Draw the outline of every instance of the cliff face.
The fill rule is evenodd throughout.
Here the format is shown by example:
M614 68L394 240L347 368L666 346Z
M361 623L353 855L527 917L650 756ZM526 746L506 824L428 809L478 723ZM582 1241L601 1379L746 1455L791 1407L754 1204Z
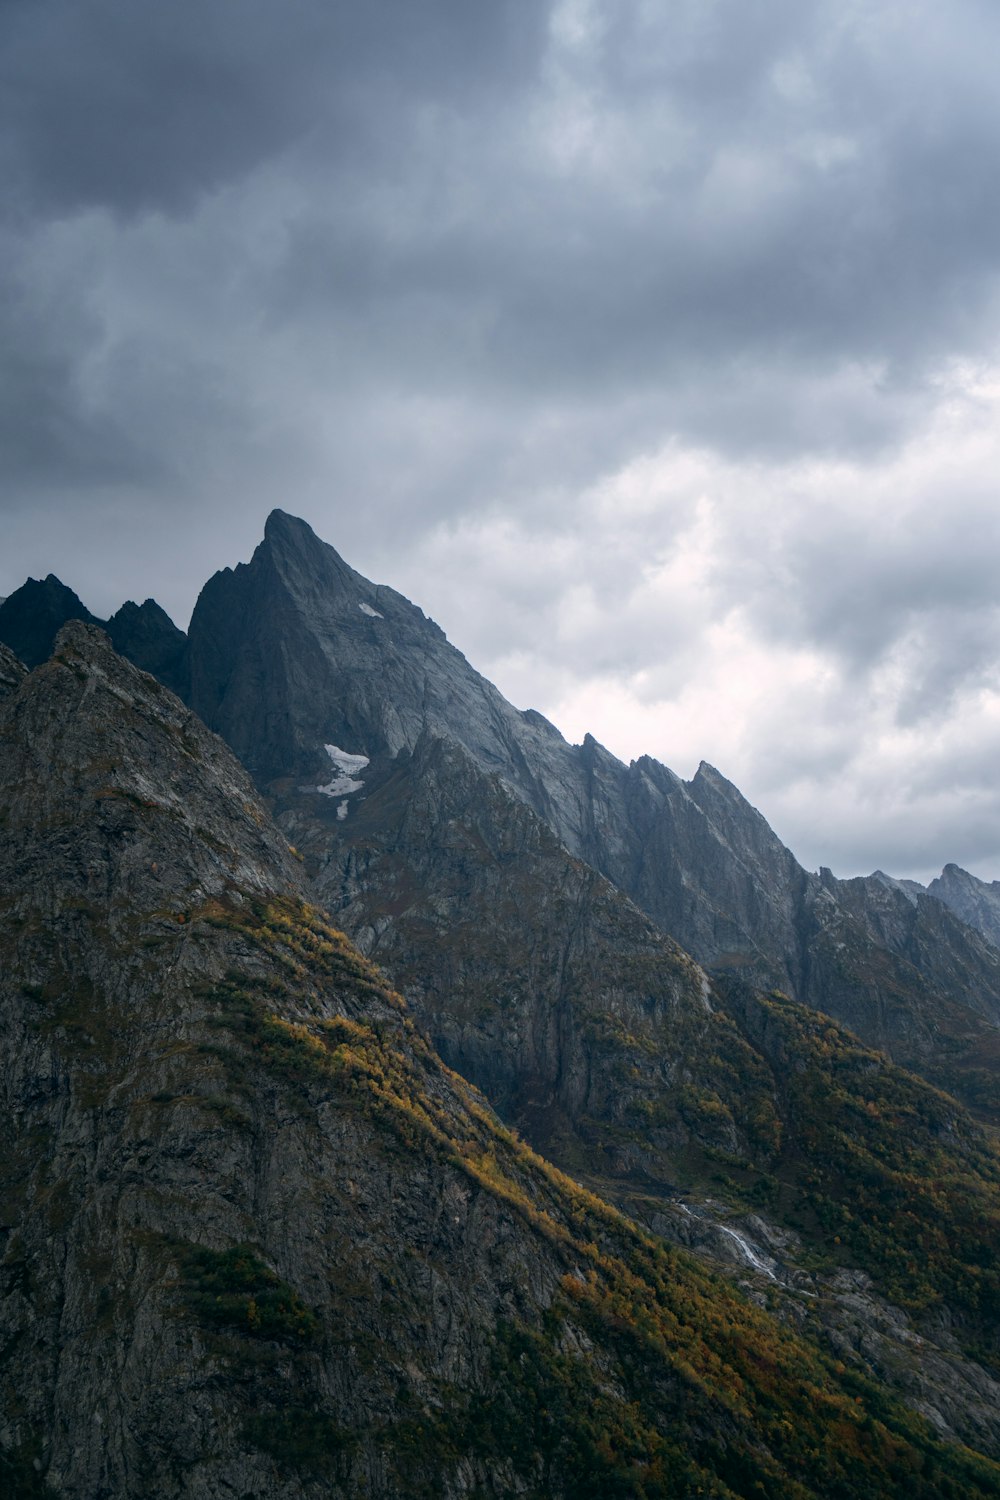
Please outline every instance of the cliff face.
M555 1162L665 1235L728 1263L791 1316L812 1298L812 1325L837 1342L842 1320L856 1328L874 1366L947 1429L989 1446L1000 1438L993 1414L1000 1391L986 1371L962 1359L959 1348L989 1350L998 1331L960 1289L967 1274L975 1281L990 1264L989 1231L966 1247L979 1269L937 1264L934 1295L926 1294L930 1235L983 1211L996 1226L997 1165L987 1143L964 1111L803 1005L706 974L612 885L570 854L500 778L486 778L454 743L427 738L367 788L346 821L329 798L329 829L319 830L309 794L290 800L280 821L305 856L319 900L394 977L443 1058L479 1086L499 1111ZM931 1182L941 1177L972 1187L968 1202L937 1197ZM866 1288L863 1314L856 1302L859 1272ZM894 1330L877 1350L872 1328ZM920 1339L921 1360L913 1360L910 1339ZM914 1274L899 1276L901 1253Z
M17 689L27 672L25 665L10 648L0 642L0 699L7 697Z
M962 921L977 929L994 945L1000 945L1000 881L984 882L954 864L947 864L940 875L927 886L928 893L956 913Z
M1000 1471L966 1451L942 1446L863 1376L826 1356L548 1167L503 1130L478 1096L439 1063L381 977L303 902L297 865L231 753L165 690L116 656L99 632L75 624L62 632L52 659L13 689L0 708L2 1135L0 1154L0 1474L9 1493L128 1500L138 1497L432 1496L755 1495L902 1494L900 1454L926 1494L994 1494Z

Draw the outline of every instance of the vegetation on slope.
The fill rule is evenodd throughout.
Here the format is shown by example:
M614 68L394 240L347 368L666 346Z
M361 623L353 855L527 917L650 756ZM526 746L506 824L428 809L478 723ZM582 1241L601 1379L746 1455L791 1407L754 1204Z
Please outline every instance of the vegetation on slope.
M388 1425L380 1439L408 1494L418 1495L429 1457L438 1465L475 1453L513 1464L533 1494L573 1497L748 1496L985 1496L1000 1492L1000 1469L966 1450L937 1443L927 1428L863 1378L819 1354L689 1257L641 1231L539 1157L496 1121L477 1094L444 1070L379 977L316 913L290 902L230 910L216 904L191 918L238 930L258 955L211 992L234 1089L250 1093L264 1072L300 1110L359 1110L406 1153L422 1152L513 1210L547 1245L563 1269L556 1298L540 1323L500 1326L493 1345L490 1397L445 1390L435 1411Z
M988 1354L1000 1333L1000 1271L995 1256L1000 1237L1000 1157L992 1143L954 1100L865 1046L832 1020L778 993L763 997L732 987L730 1004L745 1033L731 1033L723 1016L714 1031L726 1044L703 1060L693 1089L703 1111L719 1108L743 1125L737 1149L714 1149L701 1165L746 1202L766 1205L801 1232L830 1259L864 1267L887 1297L918 1314L944 1304L959 1318L966 1341Z

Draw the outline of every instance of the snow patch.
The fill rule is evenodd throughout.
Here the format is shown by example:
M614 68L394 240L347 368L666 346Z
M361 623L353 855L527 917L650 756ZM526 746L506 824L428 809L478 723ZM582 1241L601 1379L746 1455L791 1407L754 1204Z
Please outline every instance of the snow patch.
M361 602L358 607L365 615L372 618L383 619L383 615L367 603Z
M344 797L361 789L363 782L354 778L369 764L369 759L366 755L347 752L334 745L326 744L324 748L329 756L334 769L334 774L329 784L317 786L315 790L322 794L333 797ZM343 816L338 809L338 817Z
M336 813L337 819L341 821L347 817L348 807L348 803L346 799L340 802L337 808Z

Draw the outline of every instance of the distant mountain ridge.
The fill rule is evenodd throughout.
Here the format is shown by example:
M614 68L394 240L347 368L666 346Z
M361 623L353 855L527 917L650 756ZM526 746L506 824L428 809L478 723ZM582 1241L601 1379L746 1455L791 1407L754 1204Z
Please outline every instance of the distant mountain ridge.
M106 622L92 614L75 593L51 573L43 580L31 579L0 603L0 638L29 669L39 665L50 657L58 632L68 621L76 620L104 627L117 650L144 670L149 671L182 697L187 693L186 658L186 636L155 601L149 598L140 606L129 600Z
M955 864L947 863L941 874L924 887L913 881L897 882L915 895L922 891L934 897L952 910L968 925L977 929L995 946L1000 946L1000 881L985 882Z

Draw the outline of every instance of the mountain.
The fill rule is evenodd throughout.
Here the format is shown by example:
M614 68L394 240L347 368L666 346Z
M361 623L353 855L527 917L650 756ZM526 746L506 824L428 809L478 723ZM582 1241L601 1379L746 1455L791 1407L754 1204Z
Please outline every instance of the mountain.
M499 775L570 851L602 873L705 967L785 992L840 1019L863 1038L1000 1123L1000 953L962 917L880 878L848 882L806 872L734 786L705 763L688 784L648 756L625 767L591 738L571 747L540 714L517 711L450 645L438 627L398 593L363 579L301 521L275 510L251 562L217 574L201 592L187 640L154 601L125 605L107 625L118 649L181 695L235 749L262 789L280 800L301 786L364 785L428 733L461 747L481 773ZM57 623L85 607L51 575L44 586L30 581L0 608L0 638L36 663L49 647ZM350 792L336 803L345 824L353 806ZM364 777L342 774L346 763L368 764Z
M57 633L68 620L77 620L98 623L76 594L51 573L43 580L30 579L0 604L0 641L8 646L20 660L30 668L38 666L50 656Z
M148 598L141 607L129 600L106 622L93 615L74 592L51 573L42 581L31 579L0 603L0 643L7 645L30 669L49 659L59 630L69 621L78 620L104 627L117 650L183 697L187 691L187 644L185 635L154 600Z
M185 633L178 628L155 600L148 599L140 606L129 600L107 621L105 628L116 650L144 670L154 675L180 697L187 697L188 691L187 643Z
M231 753L167 690L117 655L99 630L73 622L60 633L52 658L27 676L4 655L0 712L0 989L4 1042L0 1160L0 1478L13 1496L299 1499L310 1497L668 1497L986 1497L1000 1490L1000 1466L965 1447L943 1443L858 1363L821 1346L809 1325L809 1300L787 1325L548 1165L501 1125L480 1096L440 1062L384 979L308 902L298 861ZM917 1178L932 1135L965 1193L989 1166L973 1126L895 1073L893 1110L917 1109L904 1132L870 1114L856 1143L915 1145ZM661 952L681 1010L697 971L669 944ZM977 1230L973 1214L958 1248L971 1290ZM850 1079L853 1063L818 1028L835 1077ZM663 945L636 911L636 945ZM612 890L578 867L600 907ZM988 1267L980 1267L984 1299L994 1298Z
M762 1261L795 1292L815 1255L829 1256L833 1226L855 1225L816 1274L825 1336L840 1339L859 1269L872 1299L845 1341L940 1419L982 1442L997 1393L991 1377L959 1354L994 1356L992 1332L980 1347L978 1314L957 1289L984 1269L951 1267L932 1293L922 1280L925 1252L915 1229L905 1278L895 1269L909 1226L976 1218L978 1185L964 1205L908 1196L907 1161L953 1181L992 1182L991 1153L942 1166L936 1136L978 1139L971 1123L902 1076L801 1002L850 1022L860 1035L967 1098L984 1116L998 1118L997 953L936 902L915 902L881 884L807 875L738 791L706 765L688 785L650 759L625 768L592 740L572 748L540 716L516 712L408 601L364 581L302 523L275 513L251 563L217 575L202 592L189 633L193 703L254 771L288 837L302 853L317 899L392 976L447 1062L477 1083L506 1118L563 1167L664 1234ZM926 1388L903 1346L921 1338L925 1373L942 1327L963 1330ZM913 1138L855 1149L859 1120L909 1120ZM713 983L666 934L689 933ZM694 1227L674 1200L681 1189L699 1196ZM786 1084L790 1056L809 1081L802 1097ZM794 999L762 999L756 986L778 979ZM832 1142L855 1142L831 1175ZM898 1330L875 1352L872 1324ZM620 878L601 877L594 851ZM892 1228L869 1232L886 1215Z
M735 974L755 987L779 989L845 1022L863 1038L1000 1122L1000 952L938 904L889 890L879 879L845 882L807 872L732 784L705 763L689 783L647 756L626 767L591 738L573 747L540 714L517 711L450 645L438 627L398 593L363 579L301 521L276 510L250 563L214 575L199 596L189 630L190 704L229 743L282 814L294 804L297 821L311 821L332 850L343 844L366 791L427 734L455 747L478 773L496 777L552 830L569 854L598 870L708 970Z

